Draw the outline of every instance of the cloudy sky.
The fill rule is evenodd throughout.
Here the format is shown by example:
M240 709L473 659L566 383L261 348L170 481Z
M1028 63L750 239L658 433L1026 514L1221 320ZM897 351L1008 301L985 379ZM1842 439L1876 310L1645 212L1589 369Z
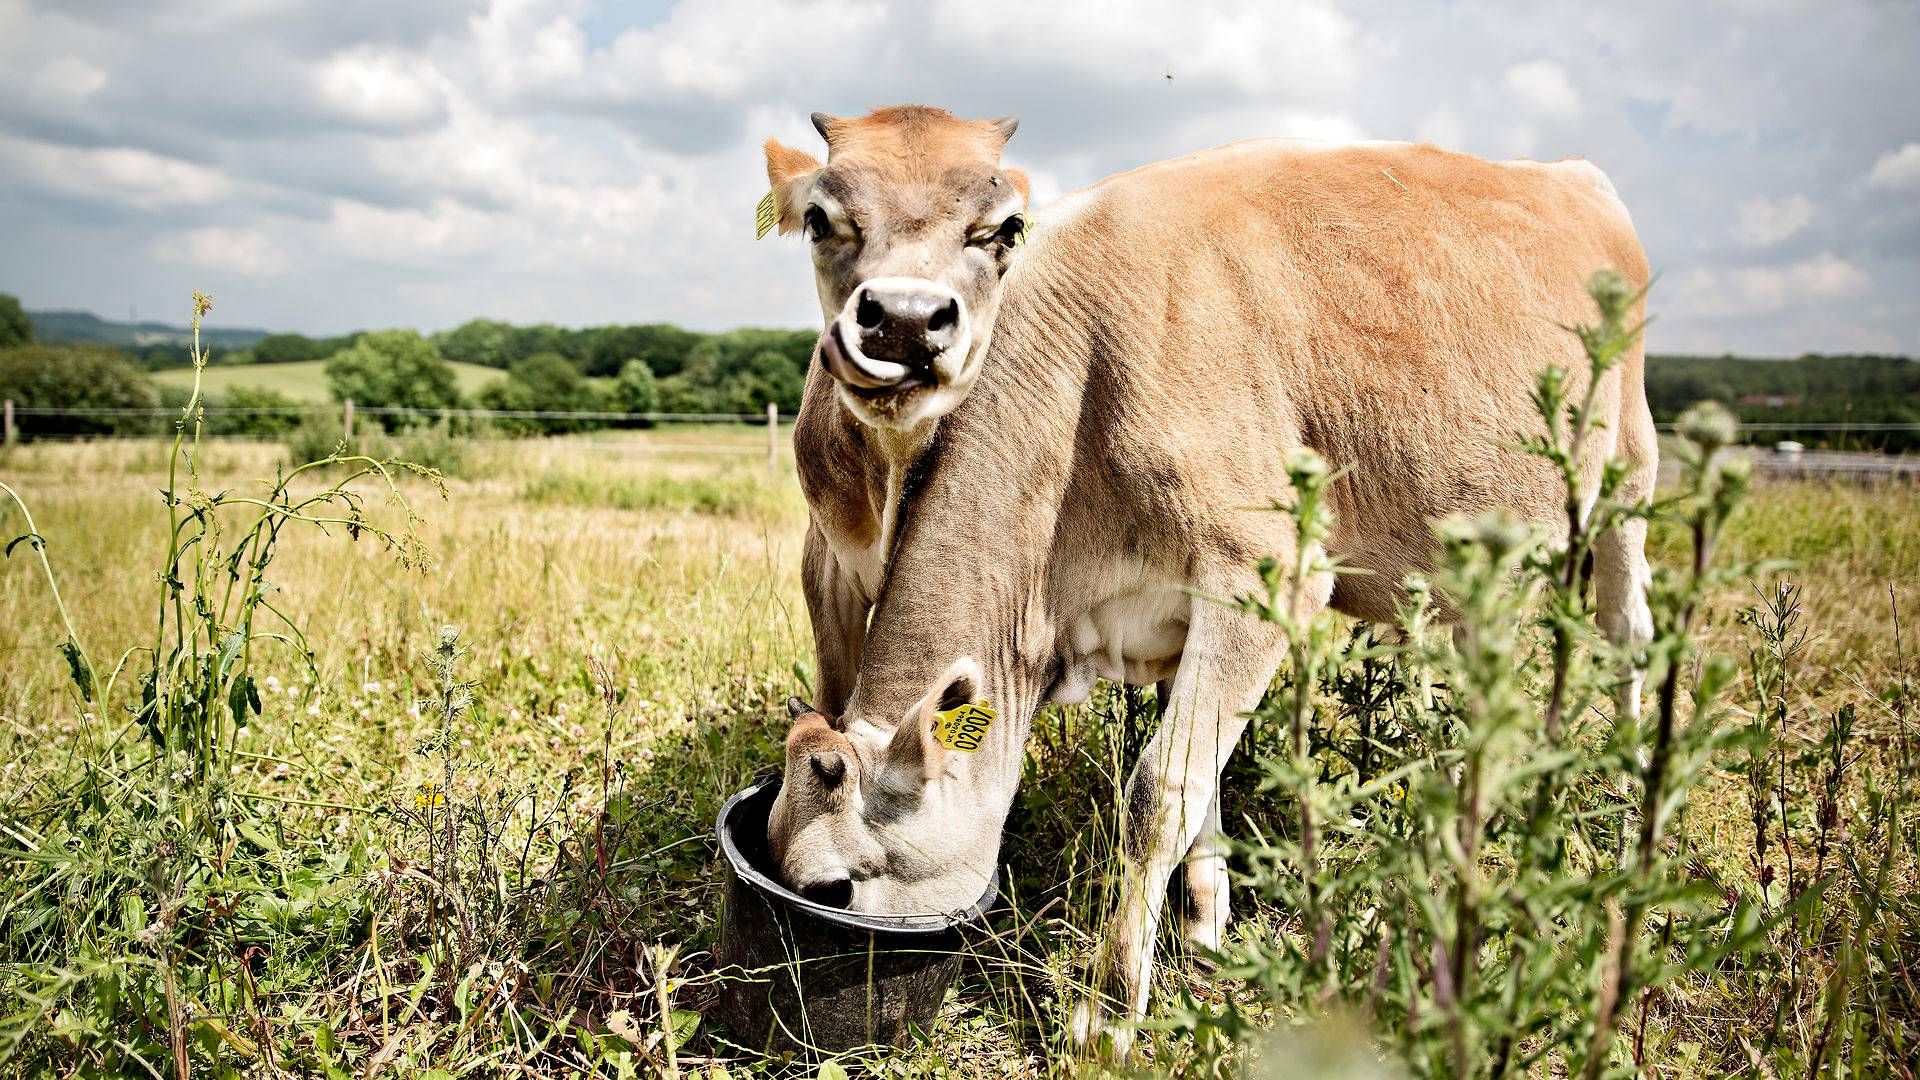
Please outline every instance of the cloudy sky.
M815 149L807 116L909 100L1024 121L1006 156L1030 172L1043 199L1137 164L1248 136L1422 139L1492 157L1587 155L1610 173L1633 212L1656 269L1654 348L1787 354L1854 349L1920 352L1920 12L1914 0L1664 0L1658 3L1037 2L1026 0L592 2L588 0L56 0L0 0L0 289L40 307L180 320L195 287L217 295L216 322L322 333L391 325L443 328L477 315L568 324L666 319L704 328L817 323L808 261L799 241L752 240L752 210L766 183L756 144L767 135Z

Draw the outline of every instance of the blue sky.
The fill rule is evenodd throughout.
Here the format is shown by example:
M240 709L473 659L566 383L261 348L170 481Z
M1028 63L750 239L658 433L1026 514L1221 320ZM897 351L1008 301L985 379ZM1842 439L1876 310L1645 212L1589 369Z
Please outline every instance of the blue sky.
M1774 354L1852 350L1920 352L1920 7L1909 0L1749 0L1693 3L1063 2L996 0L591 3L586 0L204 0L192 3L0 1L0 286L30 306L179 320L194 288L216 294L216 321L322 333L391 325L443 328L477 315L568 324L670 320L704 328L817 323L807 255L797 242L751 239L751 211L765 184L756 146L766 135L813 147L807 116L910 100L1023 120L1006 158L1030 172L1043 199L1138 164L1253 135L1427 140L1491 157L1585 155L1609 171L1631 209L1656 269L1654 349Z

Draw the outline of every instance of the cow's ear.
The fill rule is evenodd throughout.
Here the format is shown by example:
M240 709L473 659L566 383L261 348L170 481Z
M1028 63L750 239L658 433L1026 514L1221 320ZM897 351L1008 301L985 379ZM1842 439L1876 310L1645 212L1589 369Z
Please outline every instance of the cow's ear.
M916 771L922 780L933 780L943 772L948 749L935 738L934 727L937 712L955 708L973 701L982 680L978 664L970 657L962 656L934 682L925 696L910 709L893 735L889 749L889 765L897 764Z
M779 232L784 235L800 229L808 195L814 180L823 165L813 156L769 138L764 145L768 178L775 204Z
M1010 185L1020 193L1024 205L1031 206L1030 182L1027 174L1017 168L1007 168L1002 170L1005 177Z

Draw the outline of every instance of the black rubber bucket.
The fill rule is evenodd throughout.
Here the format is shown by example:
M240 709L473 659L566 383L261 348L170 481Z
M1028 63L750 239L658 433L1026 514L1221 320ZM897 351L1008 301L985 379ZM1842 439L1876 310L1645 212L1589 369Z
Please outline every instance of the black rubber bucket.
M789 891L776 880L767 842L767 821L782 780L777 776L759 782L729 799L716 821L726 891L716 958L725 974L715 1014L739 1043L769 1053L792 1051L833 1054L865 1046L903 1046L934 1019L962 965L963 928L979 922L997 894L997 869L980 899L971 908L948 914L893 916L863 914L817 904Z

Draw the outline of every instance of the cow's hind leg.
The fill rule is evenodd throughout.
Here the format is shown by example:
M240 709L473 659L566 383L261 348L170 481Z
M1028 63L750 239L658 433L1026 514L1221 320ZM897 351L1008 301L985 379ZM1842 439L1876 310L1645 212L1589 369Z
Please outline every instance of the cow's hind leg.
M1131 1041L1132 1027L1111 1023L1116 1014L1128 1021L1145 1016L1155 940L1172 871L1183 861L1212 820L1221 769L1247 723L1246 713L1255 707L1284 654L1285 640L1278 628L1207 600L1197 599L1169 705L1136 766L1125 795L1119 906L1106 928L1095 965L1092 996L1078 1004L1070 1021L1069 1037L1084 1047L1101 1034L1109 1035L1117 1052L1124 1053ZM1231 595L1234 588L1214 590Z
M1594 545L1594 580L1597 623L1608 639L1617 646L1638 647L1652 639L1654 628L1647 596L1651 573L1644 551L1647 522L1643 519L1632 519L1598 536ZM1644 670L1638 663L1630 661L1616 690L1617 716L1622 720L1639 718Z
M1183 866L1188 902L1183 928L1184 939L1203 953L1213 953L1219 950L1230 915L1230 883L1227 857L1228 847L1222 828L1219 793L1217 789L1200 832L1189 849Z
M1592 546L1595 613L1599 628L1614 645L1637 649L1653 639L1654 627L1648 600L1651 574L1645 551L1648 522L1643 518L1633 516L1596 537ZM1637 413L1623 411L1622 455L1638 464L1614 495L1618 501L1632 503L1651 498L1656 481L1657 451L1650 417L1642 410ZM1637 660L1628 662L1616 691L1616 713L1618 720L1637 720L1640 715L1644 668Z

